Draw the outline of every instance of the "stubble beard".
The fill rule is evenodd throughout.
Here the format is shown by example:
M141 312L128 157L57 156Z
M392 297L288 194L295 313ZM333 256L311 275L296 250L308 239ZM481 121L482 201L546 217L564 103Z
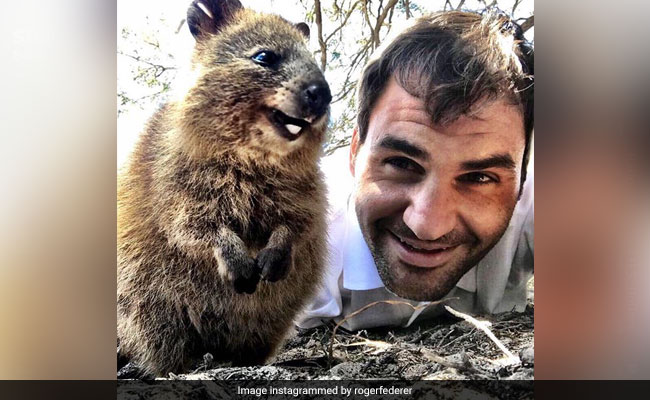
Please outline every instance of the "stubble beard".
M362 232L373 258L381 279L387 289L392 293L400 297L421 301L435 301L441 299L451 291L462 277L466 273L480 261L498 242L505 232L507 225L499 230L499 234L491 237L489 242L481 241L475 233L469 232L461 234L457 233L450 235L453 239L442 239L444 243L452 242L461 243L455 251L464 250L459 247L467 248L466 254L459 259L453 259L444 265L430 269L407 265L396 259L391 262L389 254L386 250L388 246L387 241L390 234L382 222L378 221L371 228L372 232L366 232L362 227ZM399 275L398 269L413 274L406 288ZM403 227L396 229L402 231L409 228ZM391 269L391 263L397 264ZM419 277L423 279L413 279Z

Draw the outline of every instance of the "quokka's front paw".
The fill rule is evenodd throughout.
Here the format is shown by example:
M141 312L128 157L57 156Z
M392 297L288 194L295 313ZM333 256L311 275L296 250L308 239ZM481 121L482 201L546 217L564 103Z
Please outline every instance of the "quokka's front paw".
M237 263L232 263L230 266L232 273L234 289L238 293L246 293L251 294L255 292L257 284L260 279L260 272L257 268L254 260L249 257L240 259Z
M289 272L291 265L291 246L285 247L274 247L262 249L258 254L256 261L258 270L261 272L261 278L270 282L274 282L286 278Z

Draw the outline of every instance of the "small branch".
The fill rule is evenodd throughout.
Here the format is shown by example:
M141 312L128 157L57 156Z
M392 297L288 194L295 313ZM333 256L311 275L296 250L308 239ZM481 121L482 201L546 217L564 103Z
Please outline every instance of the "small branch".
M369 340L371 339L361 338L362 339L358 342L343 344L344 347L348 347L365 346L372 347L376 349L373 353L376 354L380 352L384 351L394 346L389 343L383 341Z
M356 81L351 83L351 78L353 73L360 61L364 61L371 46L371 42L366 42L361 50L359 50L352 60L348 66L347 76L340 91L334 96L332 103L335 103L347 97L352 90L356 88Z
M351 7L345 15L340 25L326 37L324 41L327 44L331 38L343 28L361 0L357 0Z
M320 0L314 0L315 21L317 26L317 32L319 45L321 52L321 70L324 72L327 64L327 48L326 43L323 38L323 31L322 20L321 5Z
M451 328L443 337L438 343L436 346L436 348L440 348L440 347L445 340L449 337L452 332L454 332L455 329L453 328Z
M492 333L488 327L490 323L486 321L480 321L469 315L460 312L455 310L449 306L445 305L445 309L453 315L457 317L461 318L475 326L477 328L483 331L498 347L508 358L508 361L515 363L519 363L519 358L510 352L496 336Z
M476 330L474 327L470 332L466 333L451 340L447 343L439 347L442 349L449 346L454 343L458 341L461 341L469 336L471 336Z
M144 39L143 38L143 42L157 49L160 49L160 43L158 41L154 42Z
M356 82L352 82L349 80L349 76L348 76L345 81L342 89L335 97L331 102L333 104L347 97L348 94L355 88L356 84Z
M373 36L375 44L373 48L377 48L380 44L379 35L385 19L390 11L394 8L398 1L399 0L390 0L390 2L386 5L381 14L377 16L377 19L375 27L373 31Z
M350 63L350 70L349 68L350 74L355 68L361 59L365 61L364 58L367 54L371 47L372 42L368 41L364 45L362 49L357 53Z
M474 368L464 352L463 356L460 362L451 361L445 358L440 356L425 348L422 348L418 350L429 360L449 368L453 368L460 371L473 371Z
M175 29L175 34L178 34L180 31L182 27L186 20L184 19L182 19L179 24L176 30Z
M340 148L342 148L348 146L350 143L349 139L345 140L344 140L336 144L335 146L329 147L328 148L325 152L326 155L330 155L335 151Z
M147 60L142 59L140 56L134 56L126 53L120 52L118 52L118 54L131 58L139 62L141 62L149 65L157 69L161 69L163 72L167 70L173 70L177 67L165 66L158 64L153 63Z
M367 3L368 2L364 0L362 9L365 20L366 23L371 32L370 31L371 39L371 43L373 40L373 36L374 32L372 24L369 17L369 13Z
M167 88L163 88L162 90L146 95L140 97L135 99L130 99L135 103L136 103L147 98L156 97L156 96L164 94L167 90Z
M333 358L333 348L334 340L336 336L337 329L344 323L349 319L361 313L366 310L379 304L388 304L397 305L401 304L406 305L410 307L415 311L426 308L430 306L439 304L450 300L454 298L448 298L441 300L432 302L425 304L414 306L406 301L394 300L386 300L376 301L366 305L348 315L340 321L335 326L330 340L329 353L329 363Z

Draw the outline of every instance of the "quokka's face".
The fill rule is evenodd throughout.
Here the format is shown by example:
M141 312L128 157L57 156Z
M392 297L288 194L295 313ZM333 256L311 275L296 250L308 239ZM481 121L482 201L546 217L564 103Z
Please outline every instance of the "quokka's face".
M215 33L198 37L195 56L195 67L199 70L198 79L188 94L188 106L201 113L201 119L213 121L209 127L204 127L203 132L219 142L233 143L278 155L285 155L305 146L320 146L327 123L331 92L323 75L306 46L308 27L304 24L292 24L277 16L257 14L246 10L238 10L222 29Z

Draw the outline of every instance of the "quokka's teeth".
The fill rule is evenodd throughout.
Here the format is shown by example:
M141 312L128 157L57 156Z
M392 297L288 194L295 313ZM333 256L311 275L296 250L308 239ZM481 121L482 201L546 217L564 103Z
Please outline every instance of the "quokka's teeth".
M291 124L285 124L286 129L291 133L295 135L299 133L300 132L302 128L298 126Z

